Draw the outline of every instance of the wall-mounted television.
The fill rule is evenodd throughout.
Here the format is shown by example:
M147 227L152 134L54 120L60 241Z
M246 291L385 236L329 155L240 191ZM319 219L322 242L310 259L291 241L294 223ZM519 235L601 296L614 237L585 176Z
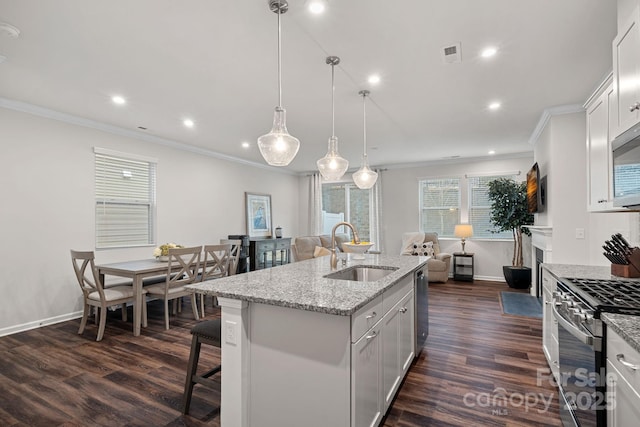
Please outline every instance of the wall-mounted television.
M546 176L541 178L537 161L528 172L527 175L527 197L528 211L531 213L536 213L543 212L544 210L546 199Z

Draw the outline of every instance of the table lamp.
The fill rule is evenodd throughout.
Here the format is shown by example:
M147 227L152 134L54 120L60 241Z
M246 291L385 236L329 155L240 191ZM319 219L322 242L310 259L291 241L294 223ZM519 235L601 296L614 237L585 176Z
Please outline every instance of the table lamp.
M469 237L473 236L473 226L469 224L459 224L455 226L454 235L461 238L462 248L462 253L465 254L465 239Z

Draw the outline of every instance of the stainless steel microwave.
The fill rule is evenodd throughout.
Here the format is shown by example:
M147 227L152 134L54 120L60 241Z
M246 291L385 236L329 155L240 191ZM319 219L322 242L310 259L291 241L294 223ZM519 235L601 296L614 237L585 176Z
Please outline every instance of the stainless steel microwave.
M624 207L635 210L640 210L640 125L636 125L616 139L612 143L613 174L614 194L613 205L616 207Z

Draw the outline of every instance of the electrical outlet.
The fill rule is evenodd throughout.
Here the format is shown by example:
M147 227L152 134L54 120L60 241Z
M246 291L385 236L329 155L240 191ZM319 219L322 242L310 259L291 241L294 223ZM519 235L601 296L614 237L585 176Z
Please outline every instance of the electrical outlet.
M225 330L224 328L225 336L225 341L226 343L235 345L237 342L236 343L237 335L237 323L232 321L226 321L225 324Z
M585 229L583 228L576 228L575 233L576 240L577 239L584 239L585 237Z

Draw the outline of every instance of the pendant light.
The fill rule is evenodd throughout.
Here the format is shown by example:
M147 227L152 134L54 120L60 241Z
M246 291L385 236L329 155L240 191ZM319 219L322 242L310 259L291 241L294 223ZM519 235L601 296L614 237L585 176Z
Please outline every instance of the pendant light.
M296 138L288 133L286 125L286 112L282 105L281 74L281 34L280 15L287 12L288 8L288 4L286 0L268 0L270 10L278 15L278 105L275 109L273 122L273 126L270 132L258 138L258 147L263 157L268 164L274 166L286 166L291 162L298 152L300 141Z
M358 188L363 189L370 189L376 182L378 174L369 168L366 149L366 97L371 93L367 90L363 90L358 93L363 96L363 135L364 147L361 168L352 175L354 181Z
M332 73L332 135L329 139L328 144L328 151L326 155L317 161L317 167L324 179L328 181L336 181L342 178L342 177L348 168L349 163L345 158L341 157L338 151L338 139L335 135L335 110L334 95L335 91L334 78L334 67L340 63L340 58L335 56L330 56L326 58L326 63L331 65Z

